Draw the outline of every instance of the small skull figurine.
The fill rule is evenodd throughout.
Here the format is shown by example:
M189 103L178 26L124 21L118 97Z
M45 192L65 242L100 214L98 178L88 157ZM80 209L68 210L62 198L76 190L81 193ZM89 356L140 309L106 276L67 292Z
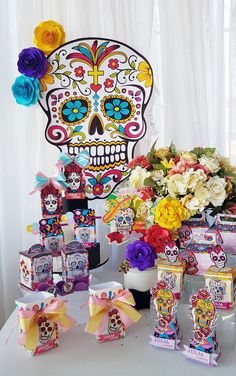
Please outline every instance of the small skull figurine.
M111 333L117 332L121 330L123 328L123 324L121 320L120 316L117 309L113 309L113 310L109 312L108 328L108 332Z
M220 280L212 279L209 283L209 290L211 294L213 301L222 301L226 292L226 284L224 281Z
M121 233L123 232L127 232L131 230L134 220L134 213L133 209L129 208L125 209L120 209L117 213L114 219L117 231Z
M215 265L218 269L222 269L224 268L227 261L227 257L225 253L220 245L217 245L216 247L209 249L209 251L211 259Z
M187 247L191 241L192 236L192 232L191 228L187 225L184 225L178 229L179 241L179 245L181 249L183 249Z
M39 341L41 344L45 344L49 342L53 335L55 328L55 324L46 318L42 318L40 322L39 323Z
M185 251L180 253L179 257L181 261L184 261L186 265L186 274L193 275L197 273L198 271L198 266L197 268L198 263L196 258L193 252L187 250Z
M164 251L168 261L172 263L176 262L178 259L179 254L179 250L175 242L174 241L170 241L165 247L165 249Z
M58 202L57 197L52 194L47 195L44 199L44 204L46 209L48 213L54 213L57 209L58 206Z

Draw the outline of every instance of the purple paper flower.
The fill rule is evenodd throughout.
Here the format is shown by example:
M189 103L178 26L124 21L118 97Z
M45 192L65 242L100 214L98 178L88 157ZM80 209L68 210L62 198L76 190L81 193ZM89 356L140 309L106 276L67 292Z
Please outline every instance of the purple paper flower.
M138 240L133 243L134 244L130 244L127 246L126 253L126 258L129 262L131 267L133 268L137 268L141 271L143 271L155 265L155 259L157 258L157 254L156 253L151 245L143 241L139 240Z
M48 66L48 61L45 55L44 56L44 52L39 49L34 47L30 47L30 48L23 49L19 55L18 62L18 64L17 62L19 72L29 77L32 77L40 79L41 78L46 74Z

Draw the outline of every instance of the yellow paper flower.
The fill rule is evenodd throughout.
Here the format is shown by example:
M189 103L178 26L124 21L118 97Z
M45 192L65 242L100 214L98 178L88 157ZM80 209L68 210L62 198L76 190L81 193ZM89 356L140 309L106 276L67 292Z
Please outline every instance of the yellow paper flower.
M160 148L154 151L154 156L157 158L163 159L169 156L170 154L169 148L167 147L162 147L164 148Z
M66 35L62 26L54 21L51 20L42 22L35 28L34 33L35 37L34 38L34 42L36 46L40 49L47 55L64 43Z
M171 169L174 165L174 161L171 159L168 161L165 157L165 159L161 161L161 164L167 169Z
M52 67L49 63L48 65L48 69L46 73L40 80L41 87L41 91L46 91L47 89L47 85L50 85L54 83L54 79L53 75L50 74L52 70Z
M161 227L169 229L180 228L182 224L182 221L187 219L191 216L190 215L189 211L182 205L178 199L163 198L158 204L155 211L155 219L154 217L155 222L159 224Z
M145 87L149 87L151 86L153 81L152 80L152 71L150 67L145 61L141 61L138 66L138 70L141 72L137 74L137 79L141 82L145 81Z

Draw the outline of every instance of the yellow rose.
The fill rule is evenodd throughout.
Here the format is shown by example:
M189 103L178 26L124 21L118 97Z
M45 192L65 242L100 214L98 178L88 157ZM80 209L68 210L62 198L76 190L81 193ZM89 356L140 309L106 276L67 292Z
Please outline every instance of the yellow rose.
M162 147L164 148L160 148L154 151L154 156L157 158L162 159L167 158L170 154L169 148L167 147Z
M197 161L197 157L194 153L188 152L181 152L180 159L181 160L185 160L187 161L196 163Z
M64 43L66 35L62 26L54 21L51 20L42 22L35 28L34 33L35 37L34 38L34 42L37 48L41 49L46 55L50 54L50 53Z
M131 173L129 179L130 184L131 188L139 189L140 188L144 187L144 180L149 177L150 177L151 174L145 169L139 166L137 166Z
M187 219L191 216L190 215L189 211L181 204L179 200L175 199L165 198L163 198L158 204L155 210L155 219L154 217L155 222L159 224L161 227L169 229L180 228L182 224L182 221Z
M224 178L220 178L219 176L215 176L213 177L212 177L207 181L206 186L210 193L210 200L211 202L215 207L220 206L221 206L226 198L227 194L226 193L226 182Z

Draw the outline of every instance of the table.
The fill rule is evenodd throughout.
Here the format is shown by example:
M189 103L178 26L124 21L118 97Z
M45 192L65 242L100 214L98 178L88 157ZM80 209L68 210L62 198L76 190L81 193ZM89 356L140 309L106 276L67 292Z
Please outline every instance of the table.
M154 348L149 345L149 335L154 331L150 324L150 310L141 310L142 316L140 321L128 329L126 338L101 344L96 342L95 337L84 332L84 324L80 324L72 329L67 333L61 335L59 347L39 356L33 357L17 344L18 332L16 328L13 332L5 346L5 341L16 321L17 313L15 309L0 333L0 361L1 367L0 376L39 376L52 374L56 376L99 375L107 374L113 376L144 376L155 374L162 376L183 375L187 373L192 376L201 376L220 375L235 376L236 368L236 349L227 347L227 332L222 335L219 330L218 339L222 342L222 353L217 367L210 367L187 360L180 351L176 352ZM191 334L191 323L187 304L179 305L178 317L183 336L182 344L187 344ZM122 275L112 272L107 272L102 274L102 281L116 280L120 281ZM101 277L98 273L95 277Z

